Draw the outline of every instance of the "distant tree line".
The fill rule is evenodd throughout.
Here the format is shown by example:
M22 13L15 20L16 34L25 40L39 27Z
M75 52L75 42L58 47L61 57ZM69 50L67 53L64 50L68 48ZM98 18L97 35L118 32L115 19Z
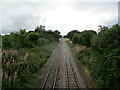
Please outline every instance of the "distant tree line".
M66 37L70 39L74 44L84 45L88 47L90 47L91 43L91 40L93 36L97 34L95 31L91 30L87 30L80 32L78 30L74 30L70 32L69 32Z
M26 32L26 31L25 29L21 29L17 32L11 32L10 35L8 35L2 36L2 43L3 49L7 49L14 48L12 49L26 48L24 47L28 48L32 48L36 46L41 45L39 46L49 43L47 42L57 41L58 41L58 40L61 36L59 31L57 30L54 31L50 30L45 30L45 26L39 25L41 26L39 26L33 31Z

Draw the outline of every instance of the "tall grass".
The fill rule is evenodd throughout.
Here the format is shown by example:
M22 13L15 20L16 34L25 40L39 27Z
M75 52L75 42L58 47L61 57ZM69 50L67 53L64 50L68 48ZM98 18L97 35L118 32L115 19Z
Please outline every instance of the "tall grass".
M85 75L86 76L90 79L88 80L91 81L91 84L93 88L116 88L118 87L119 89L120 85L119 76L120 75L118 71L118 68L117 67L113 68L112 66L114 63L109 60L109 62L106 62L107 58L104 55L94 51L92 48L84 47L85 46L80 46L73 44L72 45L69 43L72 48L73 51L78 59L80 67L81 67L83 72ZM107 66L108 65L110 66Z
M72 50L73 54L74 53L78 60L78 65L79 65L84 77L82 78L85 78L85 81L89 88L99 88L99 84L98 86L97 82L92 74L91 69L92 65L93 67L92 63L94 64L94 62L92 62L91 61L92 58L92 61L94 61L95 57L94 59L92 55L91 56L92 53L89 47L88 49L86 46L81 46L77 44L69 43L71 42L67 41Z
M11 49L7 50L3 50L2 53L2 60L3 74L3 78L2 82L3 84L3 88L21 88L19 87L26 88L30 88L34 87L35 84L39 75L40 68L42 68L42 67L47 61L50 55L57 44L55 43L50 43L52 44L41 46L40 48L39 46L31 49L28 49L22 48L18 50Z

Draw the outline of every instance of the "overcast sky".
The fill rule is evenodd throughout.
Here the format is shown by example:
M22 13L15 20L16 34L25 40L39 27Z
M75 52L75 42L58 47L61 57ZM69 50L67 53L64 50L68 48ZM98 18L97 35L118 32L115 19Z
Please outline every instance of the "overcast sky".
M101 25L110 26L118 23L118 1L120 0L107 0L107 2L105 2L102 0L93 0L84 0L84 3L83 0L59 0L39 0L39 3L38 0L20 0L1 0L2 3L0 3L0 14L1 12L0 18L0 22L2 33L9 33L15 31L17 31L22 28L26 28L26 30L34 30L37 26L41 25L45 25L47 30L51 29L54 30L59 30L63 36L64 35L66 34L70 31L73 30L77 30L81 31L86 30L92 30L90 29L97 31L98 29L98 25Z

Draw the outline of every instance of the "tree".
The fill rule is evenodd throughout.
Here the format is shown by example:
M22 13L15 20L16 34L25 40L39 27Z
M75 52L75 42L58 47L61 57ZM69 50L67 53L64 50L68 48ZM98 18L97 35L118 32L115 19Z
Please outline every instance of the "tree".
M43 45L48 44L48 42L54 41L58 41L58 40L60 37L60 32L57 30L54 31L50 30L46 31L45 28L46 27L41 25L39 26L34 30L36 31L32 31L26 32L26 31L25 29L21 29L17 32L13 32L9 34L11 35L7 35L3 36L3 48L12 48L16 49L25 48L32 48L38 45Z
M70 31L67 35L67 39L68 37L71 41L74 34L78 34L80 32L77 30L72 30L74 31Z
M36 32L31 32L29 35L29 40L31 40L33 42L37 41L39 37L39 34Z
M58 41L58 40L61 36L60 37L60 32L57 30L56 29L53 33L55 40Z
M62 36L65 38L67 38L67 35Z
M4 49L8 49L12 47L11 40L9 36L10 35L4 35L6 36L2 36L2 46Z
M43 32L45 30L45 26L39 25L41 26L38 26L35 30L35 32Z
M79 34L74 34L72 40L72 41L74 44L79 43Z
M102 81L104 84L103 88L104 87L119 87L120 79L119 81L120 75L119 71L120 65L119 67L120 59L119 61L120 57L120 54L119 56L120 50L120 26L118 25L113 25L112 27L98 33L98 35L94 36L92 40L91 41L91 45L92 49L96 51L96 52L101 54L101 55L106 58L100 61L102 61L101 65L102 64L105 68L105 69L103 73L105 74L100 76L103 78ZM102 77L106 77L105 79ZM104 67L99 67L102 68Z
M92 30L87 31L86 29L85 31L81 32L79 36L79 43L80 45L84 45L88 47L92 46L91 45L91 40L94 35L96 35L96 32Z

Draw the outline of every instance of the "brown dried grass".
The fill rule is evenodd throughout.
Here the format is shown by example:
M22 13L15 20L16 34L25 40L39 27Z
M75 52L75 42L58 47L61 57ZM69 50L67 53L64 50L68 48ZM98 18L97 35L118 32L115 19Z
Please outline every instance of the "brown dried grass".
M74 49L76 53L80 53L84 51L85 51L86 47L87 46L75 46Z

